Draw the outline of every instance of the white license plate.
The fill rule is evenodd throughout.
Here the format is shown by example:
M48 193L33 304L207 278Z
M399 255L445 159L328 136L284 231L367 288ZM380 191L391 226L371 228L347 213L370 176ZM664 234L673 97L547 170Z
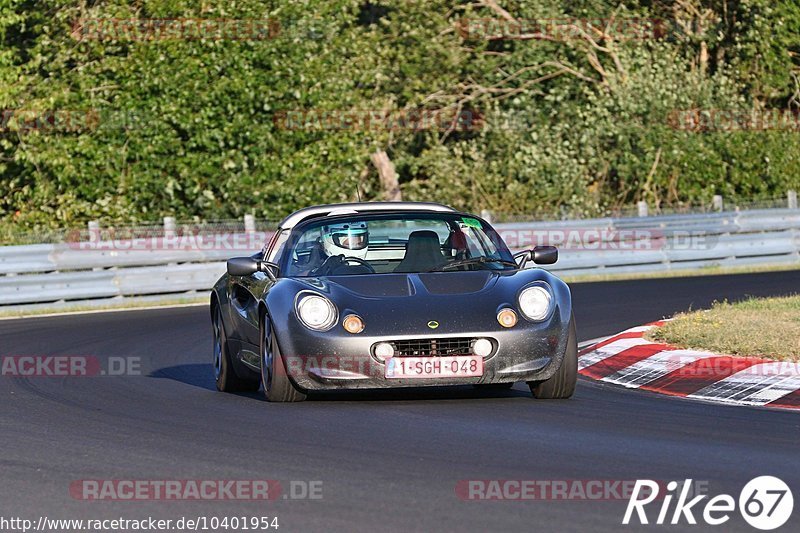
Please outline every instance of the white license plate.
M417 379L451 377L478 377L483 375L484 363L482 356L472 355L464 356L428 357L391 357L386 360L385 369L385 378Z

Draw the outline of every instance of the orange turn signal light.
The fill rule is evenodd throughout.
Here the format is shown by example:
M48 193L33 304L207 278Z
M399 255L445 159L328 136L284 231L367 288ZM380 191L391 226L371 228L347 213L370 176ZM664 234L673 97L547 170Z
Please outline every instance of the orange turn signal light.
M361 332L365 328L364 323L362 319L356 315L352 314L346 316L343 321L343 326L346 331L352 334L356 334Z
M517 324L518 319L517 314L513 310L509 308L505 308L500 311L497 316L497 319L500 325L506 328L510 328Z

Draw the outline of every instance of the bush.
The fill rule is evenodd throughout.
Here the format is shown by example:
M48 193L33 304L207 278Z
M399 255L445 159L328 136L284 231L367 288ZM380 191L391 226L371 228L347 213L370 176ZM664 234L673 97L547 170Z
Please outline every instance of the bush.
M269 8L257 0L237 0L212 7L183 0L129 2L110 0L82 8L65 0L14 0L0 11L0 109L6 109L0 143L0 223L29 228L84 225L85 221L140 222L171 215L181 218L231 218L250 212L271 219L308 204L381 198L381 190L368 156L377 149L386 150L396 165L405 199L440 201L476 211L483 209L541 216L595 215L643 199L653 204L708 201L714 193L757 198L781 195L800 180L795 132L698 132L676 130L669 120L676 109L749 109L792 106L800 11L792 4L755 0L722 10L715 1L698 3L713 31L676 31L689 15L638 2L541 2L504 2L505 9L519 18L611 17L669 17L669 31L657 39L600 38L597 49L585 39L489 41L459 32L458 23L469 18L499 18L490 8L438 0L422 2L366 2L355 0L297 0ZM76 40L71 33L80 18L174 18L272 19L281 22L277 37L260 40L176 40L138 41L128 39ZM453 113L468 110L484 127L468 131L415 131L408 129L330 129L320 122L304 131L281 128L281 113L306 110L398 113L419 108ZM21 110L61 113L71 118L71 127L31 129Z

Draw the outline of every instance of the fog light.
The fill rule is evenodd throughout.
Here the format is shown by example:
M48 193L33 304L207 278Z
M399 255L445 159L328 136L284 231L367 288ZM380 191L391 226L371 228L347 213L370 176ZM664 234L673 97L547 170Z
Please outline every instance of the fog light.
M493 348L492 344L488 339L480 338L475 341L473 345L473 353L478 356L485 357L491 353Z
M343 321L343 326L346 331L352 334L356 334L361 332L364 328L364 323L362 319L356 315L352 314L345 317Z
M375 348L375 357L382 361L393 356L394 354L394 350L393 346L389 343L382 342L376 345Z
M513 327L517 322L517 315L512 309L506 308L498 312L497 319L501 326L508 328Z

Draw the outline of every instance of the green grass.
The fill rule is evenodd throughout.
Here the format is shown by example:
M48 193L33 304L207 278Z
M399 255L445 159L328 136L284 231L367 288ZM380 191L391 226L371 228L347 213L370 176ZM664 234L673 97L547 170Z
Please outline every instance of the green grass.
M788 297L759 299L755 298L735 303L715 302L710 310L681 313L662 327L649 331L645 337L650 340L667 343L680 348L701 349L723 354L743 356L755 356L784 361L800 361L800 294Z

